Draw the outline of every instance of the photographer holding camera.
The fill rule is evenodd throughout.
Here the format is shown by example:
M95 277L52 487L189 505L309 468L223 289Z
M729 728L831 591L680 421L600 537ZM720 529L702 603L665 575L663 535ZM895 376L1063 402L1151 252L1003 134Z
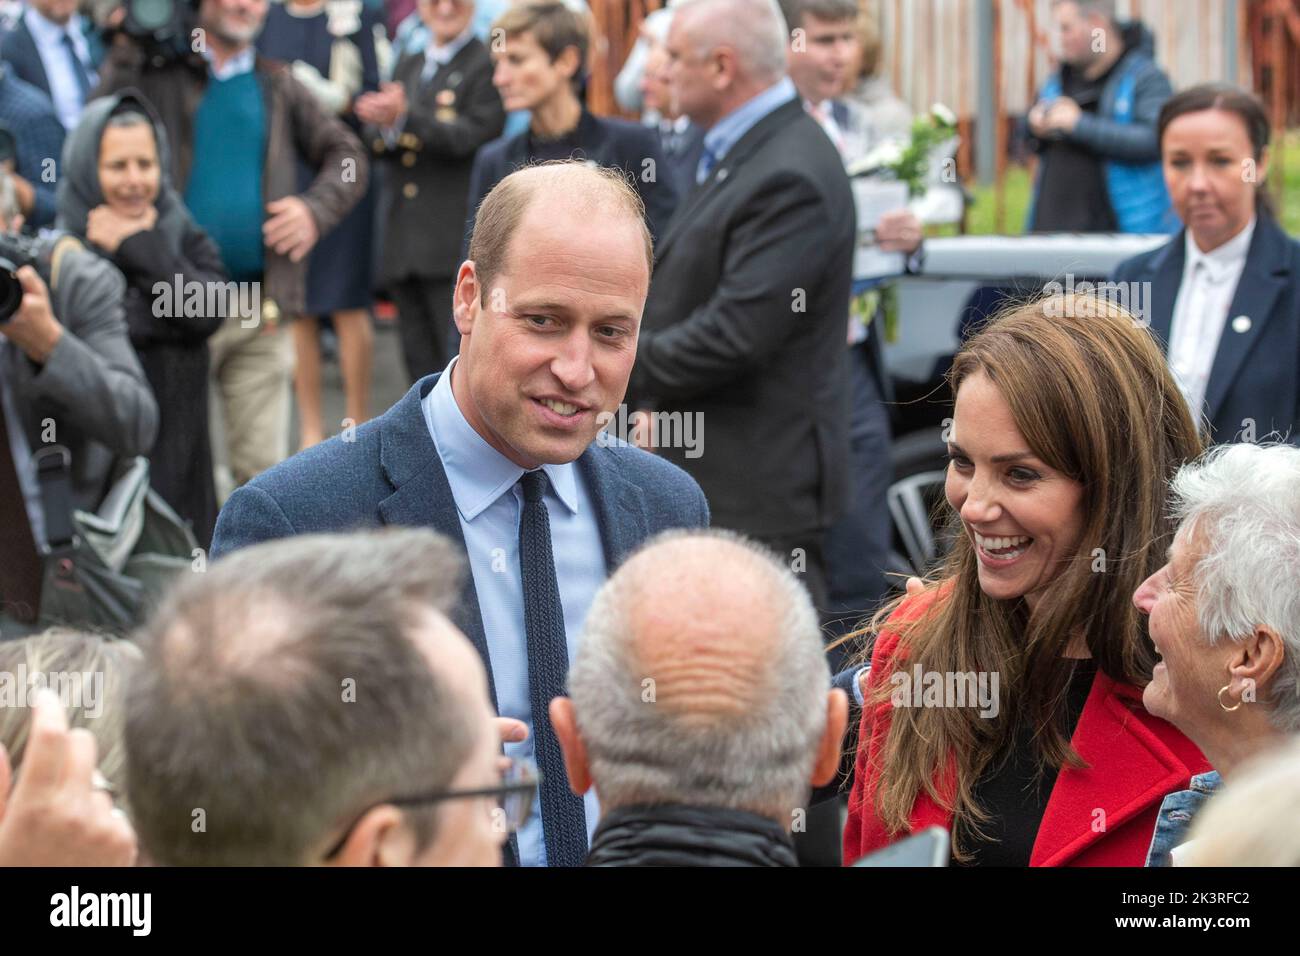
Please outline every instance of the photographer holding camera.
M68 237L51 234L33 240L18 235L22 221L10 175L0 171L0 314L0 528L0 609L29 595L15 593L14 576L37 565L46 541L46 520L33 455L42 448L57 444L67 450L67 507L92 511L98 507L111 482L116 460L149 453L158 425L158 408L128 337L123 311L124 279L113 266Z
M232 313L210 341L213 372L220 393L230 467L237 484L248 480L288 455L293 346L280 321L304 313L307 253L363 197L369 169L359 141L337 118L329 116L286 65L257 56L252 44L266 18L269 0L199 0L196 22L186 0L176 0L170 21L152 31L142 28L130 5L101 70L100 94L135 87L154 105L173 148L170 172L196 222L216 241L229 277L237 283L260 283L261 321ZM300 161L317 170L314 180L299 194L297 176Z

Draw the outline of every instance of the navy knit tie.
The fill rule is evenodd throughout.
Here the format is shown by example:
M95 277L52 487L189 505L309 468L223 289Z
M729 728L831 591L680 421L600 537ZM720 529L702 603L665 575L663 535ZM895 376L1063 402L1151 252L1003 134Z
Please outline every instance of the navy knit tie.
M84 64L76 52L74 41L69 33L65 30L62 35L61 40L71 64L78 87L81 101L85 101L90 90L90 76Z
M543 499L548 483L544 470L527 471L520 480L524 501L520 522L519 539L530 698L535 752L541 775L541 811L547 862L549 866L582 866L587 852L585 809L583 799L572 793L568 785L562 753L548 714L551 699L564 694L568 660L563 611L556 576L547 509Z

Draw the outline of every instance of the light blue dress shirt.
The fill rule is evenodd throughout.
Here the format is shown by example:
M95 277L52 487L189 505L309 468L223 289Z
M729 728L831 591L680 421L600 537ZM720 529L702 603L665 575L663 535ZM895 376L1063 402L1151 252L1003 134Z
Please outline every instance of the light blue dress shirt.
M482 617L500 715L525 721L530 731L525 742L505 745L506 755L535 761L518 540L523 498L518 482L525 471L489 445L466 420L450 387L455 357L420 404L457 506ZM550 482L546 500L557 579L564 616L569 665L574 661L578 638L594 596L606 577L607 570L594 501L575 463L542 466ZM539 795L535 797L532 814L517 836L521 865L544 866L545 856ZM584 797L589 842L598 820L599 806L592 790Z
M708 130L703 139L703 150L696 173L696 183L702 183L714 167L723 160L732 147L758 122L784 104L797 96L797 90L789 77L783 77L780 81L753 97L718 121Z
M215 58L210 49L205 46L201 52L204 59L208 62L210 74L213 79L223 82L253 70L256 62L256 48L250 45L231 57L218 68L216 64Z
M52 102L63 126L70 131L76 124L84 105L78 81L63 41L64 32L70 35L76 55L86 69L91 91L95 88L97 80L80 16L74 13L65 26L49 20L30 6L24 13L25 22L32 36L48 80Z

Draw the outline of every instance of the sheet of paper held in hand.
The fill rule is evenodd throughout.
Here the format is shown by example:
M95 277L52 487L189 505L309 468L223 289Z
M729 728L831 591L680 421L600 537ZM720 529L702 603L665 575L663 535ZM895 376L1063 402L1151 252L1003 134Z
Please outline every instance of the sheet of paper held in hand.
M902 274L905 270L905 255L900 252L883 252L875 242L875 231L881 217L886 213L906 207L908 202L908 187L905 182L859 177L851 180L856 204L859 242L855 255L854 280L881 278Z

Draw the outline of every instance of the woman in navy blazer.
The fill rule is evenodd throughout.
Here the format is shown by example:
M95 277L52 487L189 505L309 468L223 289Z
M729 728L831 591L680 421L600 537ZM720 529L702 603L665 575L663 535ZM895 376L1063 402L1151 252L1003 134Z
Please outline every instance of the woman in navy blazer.
M1300 246L1278 225L1262 188L1269 165L1269 124L1263 106L1254 96L1228 85L1210 84L1189 89L1171 98L1160 112L1158 129L1165 179L1172 202L1185 228L1167 244L1121 263L1112 279L1140 295L1128 301L1147 302L1144 316L1168 356L1197 417L1207 420L1211 442L1256 441L1275 431L1295 443L1300 422ZM1205 261L1208 281L1222 283L1194 289L1188 261ZM1184 329L1181 348L1176 321L1201 323L1199 334Z

